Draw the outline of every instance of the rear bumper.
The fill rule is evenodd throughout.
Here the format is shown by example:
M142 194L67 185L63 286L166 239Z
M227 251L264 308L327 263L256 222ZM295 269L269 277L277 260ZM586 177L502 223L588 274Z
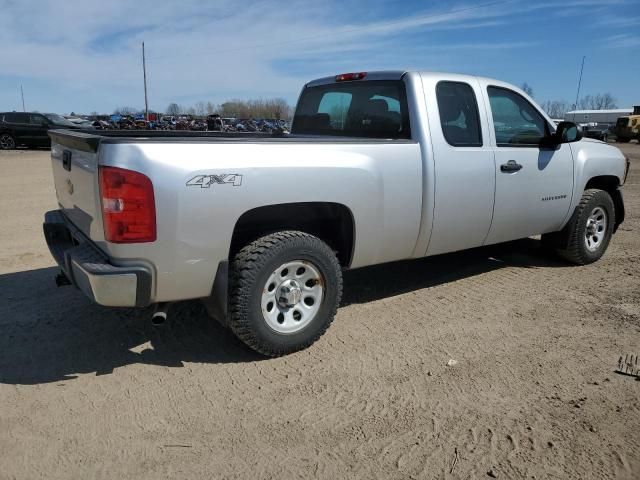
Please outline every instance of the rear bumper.
M43 227L44 233L50 252L69 280L78 288L96 303L107 306L140 307L146 306L150 304L152 276L148 268L144 266L133 266L121 267L112 265L108 256L98 249L96 245L73 226L59 209L46 213Z

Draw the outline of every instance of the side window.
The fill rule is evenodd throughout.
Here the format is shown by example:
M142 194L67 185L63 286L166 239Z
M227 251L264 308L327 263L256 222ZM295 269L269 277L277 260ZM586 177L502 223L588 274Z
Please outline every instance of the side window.
M36 115L32 114L30 116L30 123L33 125L41 125L46 124L46 121L44 117L40 115Z
M329 118L329 124L332 129L343 130L351 102L352 94L345 92L328 92L323 95L319 105L317 113L320 114L327 114Z
M436 87L436 94L442 130L446 140L450 145L466 147L475 146L482 146L482 139L477 102L474 92L471 86L465 83L444 81L438 83Z
M488 87L488 92L493 119L497 146L538 146L542 138L549 133L547 122L537 109L521 96L510 90L498 87Z
M8 113L4 115L4 121L8 123L29 123L29 115L24 113L11 112L13 113Z

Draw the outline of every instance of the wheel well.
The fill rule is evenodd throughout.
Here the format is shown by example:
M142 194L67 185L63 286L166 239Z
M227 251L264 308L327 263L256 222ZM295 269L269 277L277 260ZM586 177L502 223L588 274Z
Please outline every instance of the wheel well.
M584 190L591 189L599 189L608 192L613 201L615 209L615 216L614 231L618 229L616 228L623 222L625 215L624 203L619 188L620 180L615 176L607 175L609 176L599 176L591 178L587 183Z
M585 186L585 190L594 188L604 190L611 194L613 191L617 190L619 183L619 179L615 176L598 176L590 179Z
M316 236L328 244L336 253L341 266L348 267L351 263L353 252L355 233L355 227L352 213L347 207L341 204L329 202L303 202L271 205L255 208L244 213L238 220L234 228L229 255L230 260L244 246L260 237L277 231L288 230L299 230Z

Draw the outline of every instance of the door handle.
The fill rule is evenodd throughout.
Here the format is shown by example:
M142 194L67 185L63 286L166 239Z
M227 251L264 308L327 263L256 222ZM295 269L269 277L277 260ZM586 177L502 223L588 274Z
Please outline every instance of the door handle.
M516 172L522 169L524 167L520 164L519 164L514 160L509 160L506 164L502 164L500 167L501 172L509 173L514 172Z

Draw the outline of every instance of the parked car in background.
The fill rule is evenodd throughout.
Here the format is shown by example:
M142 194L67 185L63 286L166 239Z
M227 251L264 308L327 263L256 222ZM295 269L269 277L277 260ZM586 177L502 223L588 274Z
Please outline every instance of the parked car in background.
M0 149L4 150L13 149L18 146L37 147L45 147L50 146L50 139L47 132L51 129L80 129L81 127L69 121L60 115L49 113L45 114L24 112L4 112L0 114Z
M211 114L206 117L206 125L208 131L225 131L225 126L223 121L219 114Z
M85 118L73 116L64 116L64 118L75 125L79 126L80 128L87 129L91 129L95 127L93 127L93 123L92 121Z
M610 127L609 124L599 124L596 122L592 122L585 124L579 124L582 128L584 136L588 138L592 138L606 142L610 131Z

